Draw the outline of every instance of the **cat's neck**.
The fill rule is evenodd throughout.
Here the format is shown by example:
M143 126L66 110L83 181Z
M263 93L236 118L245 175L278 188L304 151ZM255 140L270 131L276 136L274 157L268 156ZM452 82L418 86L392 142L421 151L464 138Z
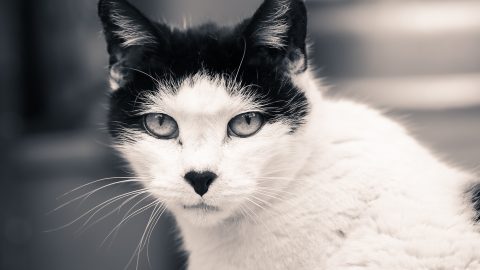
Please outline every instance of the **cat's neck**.
M190 265L195 266L201 265L206 267L200 269L223 269L220 267L214 268L208 264L214 262L221 265L224 262L229 262L235 265L239 265L238 269L255 269L243 257L249 257L253 254L260 255L264 253L281 254L281 246L271 244L282 238L285 240L290 236L296 239L300 243L306 241L310 235L306 232L310 230L299 230L293 233L291 230L300 223L294 224L306 215L307 209L303 207L299 209L293 210L302 201L298 198L295 200L289 199L273 207L254 213L246 214L239 214L235 219L231 219L213 227L200 227L180 218L176 218L178 223L186 250L190 252ZM292 239L288 239L287 242L292 243ZM240 260L233 263L232 260ZM305 199L310 196L304 196ZM239 267L243 263L243 267Z

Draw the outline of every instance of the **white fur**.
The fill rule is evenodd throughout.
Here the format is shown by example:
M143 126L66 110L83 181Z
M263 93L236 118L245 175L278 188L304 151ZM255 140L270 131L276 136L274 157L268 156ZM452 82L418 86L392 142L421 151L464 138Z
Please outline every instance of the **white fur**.
M169 114L177 120L183 147L176 140L159 140L140 132L128 131L132 140L127 140L117 147L130 162L138 175L152 179L147 185L167 206L175 215L183 237L185 249L190 252L189 270L292 269L470 269L480 269L480 234L472 221L473 213L463 193L474 177L441 162L420 145L399 125L367 106L347 101L324 99L320 93L321 89L308 71L294 78L295 84L304 91L311 105L311 111L306 124L293 135L288 134L288 127L285 123L266 124L259 133L249 138L227 138L226 127L229 119L242 112L256 110L257 105L253 104L246 94L229 95L227 89L235 86L222 79L199 75L184 82L173 91L163 88L160 95L144 97L142 113L160 112ZM215 171L219 176L203 199L198 196L182 177L190 169ZM219 211L183 209L183 205L194 205L202 201L219 208ZM174 87L165 83L164 88Z
M118 90L121 87L123 79L123 75L116 69L113 67L110 68L109 77L109 84L112 91Z

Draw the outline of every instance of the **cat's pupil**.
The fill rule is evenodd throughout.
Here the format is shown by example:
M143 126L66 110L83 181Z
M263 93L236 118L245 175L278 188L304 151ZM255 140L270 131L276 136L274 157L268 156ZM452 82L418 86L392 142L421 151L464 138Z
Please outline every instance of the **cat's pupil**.
M160 115L161 116L158 116L157 120L158 118L158 121L159 125L162 126L165 120L165 118L164 117Z
M252 115L245 115L244 118L248 126L249 125L251 124Z

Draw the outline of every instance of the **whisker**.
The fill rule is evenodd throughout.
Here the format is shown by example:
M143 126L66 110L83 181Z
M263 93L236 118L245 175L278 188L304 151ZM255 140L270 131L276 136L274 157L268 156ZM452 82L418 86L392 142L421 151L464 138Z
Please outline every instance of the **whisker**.
M148 193L146 194L149 194L138 201L126 212L122 218L122 220L126 218L138 205L147 199L150 198L150 194ZM112 237L111 237L112 239L110 243L111 244L113 244L114 240L116 237L120 229L120 227L118 227L115 231Z
M110 180L119 179L136 179L134 178L141 179L146 179L148 178L132 177L106 177L108 178L103 178L93 181L90 182L75 188L61 195L56 198L57 200L62 198L74 192L83 188L99 182ZM139 181L141 181L140 179Z
M65 228L73 224L97 209L98 207L102 207L102 208L108 205L125 197L131 196L131 195L136 193L139 191L132 191L130 192L124 193L120 195L118 195L112 198L107 200L96 206L85 212L77 218L70 222L64 225L57 228L50 230L45 231L47 232L52 232L60 230Z
M149 74L141 70L134 68L130 67L126 67L124 68L129 69L135 71L136 71L148 77L154 81L159 87L161 84L161 82Z
M127 266L128 267L131 262L132 259L135 258L135 253L137 258L136 261L136 268L134 269L138 270L139 265L140 255L145 237L153 219L156 215L156 213L159 208L159 203L157 203L152 211L152 212L148 220L147 224L137 247L132 255L132 257Z
M247 46L246 41L243 37L244 48L243 49L243 53L240 63L238 67L234 78L234 82L236 82L241 68L244 61L244 59L246 54Z
M271 204L271 203L259 198L252 194L251 197L253 199L259 201L259 203L262 203L266 206L270 206Z
M297 194L290 192L283 189L276 189L271 187L259 186L258 185L257 190L268 191L278 192L279 194L282 193L289 195L292 195L293 196Z
M282 195L277 192L261 190L257 190L256 192L265 196L274 198L278 200L282 203L285 203L293 207L296 207L291 201L287 200L288 199L284 196L280 196Z
M166 208L162 201L157 201L154 208L151 213L144 231L142 235L138 245L131 257L125 268L126 269L133 261L136 256L136 269L138 270L140 257L140 254L146 245L148 249L149 238L151 235L155 226L162 215ZM149 259L148 250L147 251L147 258L149 265L151 260Z
M102 242L101 245L102 247L108 239L115 231L118 228L133 217L138 215L147 209L158 203L158 201L154 201L136 210L129 215L125 218L121 220L119 224L114 227L108 234Z
M257 219L259 218L257 214L245 204L244 206L246 207L247 213L249 212L256 217L257 218L253 218L253 216L252 217L249 213L249 215L254 222L254 223L258 225Z
M71 200L67 201L67 202L62 204L49 212L48 214L50 214L59 210L65 207L78 200L83 198L82 203L81 201L80 205L89 197L94 193L95 193L108 187L113 186L119 184L127 183L132 182L139 182L139 180L136 180L131 179L127 180L119 181L112 183L108 184L93 190L82 195L78 196Z
M265 210L265 208L259 204L249 198L246 198L246 200L250 202L256 206L263 210Z
M262 191L257 190L256 192L255 190L255 192L265 196L269 197L273 199L280 199L282 198L274 195L278 195L280 194L273 193L273 192L269 194L269 193Z
M262 218L261 218L252 210L246 205L245 205L255 217L259 220L262 225L266 230L271 232L271 230L266 224L263 220ZM249 199L250 198L244 198L248 201L257 206L263 210L265 210L265 208L257 203ZM255 223L258 225L258 224L256 221Z
M251 211L248 207L249 211L247 211L247 209L246 204L244 208L242 205L241 209L245 211L244 212L250 219L251 220L256 224L258 224L255 218L254 219L250 213Z
M155 219L150 231L147 235L147 241L146 246L147 250L146 252L147 256L147 260L150 267L151 267L150 259L149 254L149 248L151 236L153 233L154 229L156 226L161 217L165 211L166 210L166 206L162 205L163 206L163 210L158 214L156 219Z
M100 222L106 218L114 213L119 211L125 205L139 196L144 194L148 192L148 189L142 189L137 191L137 193L133 193L132 196L123 202L117 207L112 210L100 218L96 219L95 221L91 223L87 226L87 225L93 218L96 214L102 210L105 206L97 210L84 222L81 229L83 230L76 232L79 233L83 233L96 224ZM84 226L86 228L82 229Z
M292 180L292 178L282 177L257 177L254 179L261 180Z

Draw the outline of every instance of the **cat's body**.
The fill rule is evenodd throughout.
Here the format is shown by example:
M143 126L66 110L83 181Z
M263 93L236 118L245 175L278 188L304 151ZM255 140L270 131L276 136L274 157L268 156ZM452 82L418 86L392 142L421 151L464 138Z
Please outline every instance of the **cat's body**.
M189 259L189 270L249 269L480 269L480 233L475 221L480 205L480 189L474 176L442 163L413 139L401 126L365 105L321 97L323 86L315 81L307 67L305 41L305 8L299 0L267 0L253 18L226 32L202 28L191 32L176 32L161 25L153 25L125 1L100 1L100 13L109 45L112 87L115 91L112 97L111 129L117 148L129 162L137 175L148 181L145 185L175 215Z
M474 178L439 161L419 144L399 125L366 106L346 101L322 99L314 83L304 89L320 102L312 104L312 112L303 138L310 149L304 152L308 159L294 176L296 180L278 202L267 211L260 211L247 223L231 223L212 228L200 228L182 220L178 220L187 250L191 251L189 269L200 270L227 269L460 269L480 269L480 233L473 223L470 196L466 193Z

